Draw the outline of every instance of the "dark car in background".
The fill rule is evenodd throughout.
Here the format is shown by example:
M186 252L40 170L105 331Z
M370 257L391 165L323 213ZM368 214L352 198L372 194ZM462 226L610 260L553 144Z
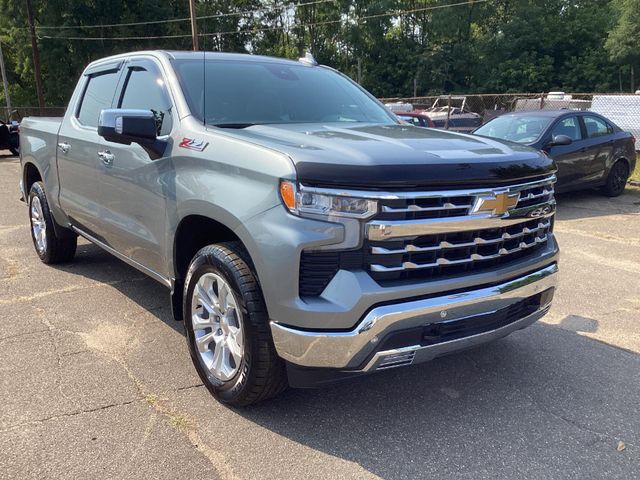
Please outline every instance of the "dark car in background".
M560 192L596 187L600 187L607 196L618 196L623 192L628 178L635 168L636 159L635 150L635 138L631 133L623 131L611 121L600 115L587 111L557 110L537 110L509 113L495 118L474 131L473 134L524 144L543 151L555 160L558 168L556 190Z
M432 120L425 113L419 112L408 112L396 113L396 116L401 120L415 126L426 128L434 128L434 124Z

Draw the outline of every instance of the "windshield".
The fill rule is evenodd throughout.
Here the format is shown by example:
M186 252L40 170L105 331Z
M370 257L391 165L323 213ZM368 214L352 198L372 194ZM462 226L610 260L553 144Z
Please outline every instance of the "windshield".
M255 124L310 123L325 122L362 122L380 124L391 124L398 123L387 111L354 83L337 73L325 68L285 63L233 60L207 60L190 59L174 61L175 67L192 114L209 125L240 128ZM206 69L203 76L203 62Z
M479 135L507 140L520 143L526 144L535 142L542 134L549 125L553 119L547 116L538 116L534 115L522 116L504 115L494 119L477 129L474 133Z

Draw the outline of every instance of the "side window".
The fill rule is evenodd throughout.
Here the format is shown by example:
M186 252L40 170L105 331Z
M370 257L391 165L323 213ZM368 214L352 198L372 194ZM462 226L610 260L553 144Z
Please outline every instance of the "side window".
M588 138L596 137L613 133L613 128L605 122L599 118L592 116L583 116Z
M88 126L97 127L100 114L102 109L110 108L116 88L120 72L112 71L107 73L97 74L90 76L82 98L77 116L78 121L82 124Z
M136 66L128 69L127 77L125 84L124 91L121 96L118 108L151 110L156 117L158 135L165 135L170 133L172 125L171 111L171 105L163 79L159 72L143 67Z
M572 116L561 120L555 125L552 131L552 138L558 135L566 135L574 141L582 140L582 136L578 117Z

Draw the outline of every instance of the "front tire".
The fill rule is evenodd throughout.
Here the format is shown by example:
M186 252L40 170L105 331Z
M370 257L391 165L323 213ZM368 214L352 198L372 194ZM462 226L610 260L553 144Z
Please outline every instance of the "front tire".
M622 160L618 160L612 167L607 178L607 182L603 188L603 192L606 196L613 197L617 197L623 193L630 173L629 168L626 162Z
M38 181L31 186L28 199L32 240L37 253L42 262L46 264L53 264L67 262L71 261L74 257L77 245L77 235L72 231L57 224L50 211L42 182Z
M245 260L244 250L238 241L205 246L193 258L186 276L183 305L185 327L188 346L193 363L202 381L215 398L226 404L238 407L250 405L274 396L284 390L288 386L284 363L276 354L268 324L269 320L261 290L254 273Z

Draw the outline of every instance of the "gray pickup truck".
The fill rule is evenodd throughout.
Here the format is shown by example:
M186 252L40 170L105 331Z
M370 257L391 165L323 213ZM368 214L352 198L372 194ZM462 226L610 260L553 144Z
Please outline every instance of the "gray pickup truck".
M287 386L310 387L358 375L414 364L490 341L532 324L549 310L557 279L558 248L553 233L555 165L549 157L531 148L501 141L403 124L360 86L333 69L318 65L310 55L298 61L237 54L152 51L115 56L92 62L82 74L63 118L26 118L21 127L22 194L28 203L34 247L43 263L71 262L79 234L170 288L174 318L184 320L187 342L195 368L212 394L225 403L241 407L275 395Z

